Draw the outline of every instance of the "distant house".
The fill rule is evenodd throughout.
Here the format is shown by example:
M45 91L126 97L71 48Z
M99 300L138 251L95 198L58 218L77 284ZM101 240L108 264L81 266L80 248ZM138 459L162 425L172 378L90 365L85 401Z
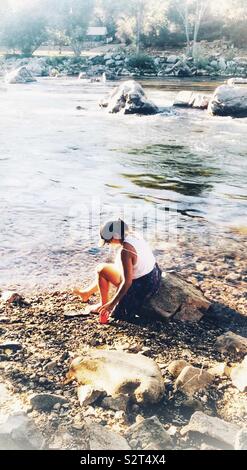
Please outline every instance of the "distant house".
M108 32L106 27L95 27L91 26L93 27L89 27L87 31L87 39L90 41L106 41Z

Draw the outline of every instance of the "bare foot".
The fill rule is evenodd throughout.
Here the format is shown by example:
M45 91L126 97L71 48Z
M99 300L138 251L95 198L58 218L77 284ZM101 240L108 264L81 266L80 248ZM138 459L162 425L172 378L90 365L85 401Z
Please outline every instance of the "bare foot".
M90 298L91 296L90 292L86 291L87 290L82 291L79 289L74 289L73 292L73 294L78 296L81 297L82 301L86 303Z

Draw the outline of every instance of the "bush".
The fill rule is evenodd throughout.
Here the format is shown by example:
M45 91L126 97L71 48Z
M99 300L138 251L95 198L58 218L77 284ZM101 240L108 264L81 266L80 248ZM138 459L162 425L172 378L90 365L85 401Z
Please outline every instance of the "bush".
M152 57L148 55L144 54L136 54L131 56L130 56L128 60L128 65L133 68L142 69L155 69L154 61Z
M239 47L243 47L247 46L247 34L246 19L243 19L240 23L240 21L236 22L232 22L229 26L226 27L224 31L225 35L235 46Z

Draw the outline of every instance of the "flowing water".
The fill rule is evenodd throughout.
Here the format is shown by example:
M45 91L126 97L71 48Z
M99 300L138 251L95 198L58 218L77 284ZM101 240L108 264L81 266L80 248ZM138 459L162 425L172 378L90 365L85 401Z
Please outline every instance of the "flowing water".
M216 232L223 237L235 232L246 232L247 180L247 119L210 117L207 112L192 110L172 110L171 105L177 92L182 89L200 90L210 94L217 86L216 82L176 80L156 81L143 81L147 94L154 102L163 108L163 113L149 117L111 115L104 109L99 108L98 103L115 84L88 83L74 79L41 79L31 85L0 85L1 103L0 150L0 227L1 231L0 250L0 288L19 286L46 287L71 285L84 275L88 275L90 269L101 256L97 246L97 235L100 221L108 216L122 214L140 226L145 225L147 235L155 242L155 238L165 239L169 233L172 238L182 232L199 239Z

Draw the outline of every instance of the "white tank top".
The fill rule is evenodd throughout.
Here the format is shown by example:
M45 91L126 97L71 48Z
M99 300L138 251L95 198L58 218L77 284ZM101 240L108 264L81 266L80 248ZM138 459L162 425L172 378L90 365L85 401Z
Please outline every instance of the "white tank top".
M137 279L145 275L150 273L153 269L155 265L155 259L151 249L149 245L140 235L135 233L131 233L126 237L124 241L132 245L135 249L137 256L136 263L133 267L133 279ZM125 248L121 248L118 253L115 262L122 271L121 251Z

